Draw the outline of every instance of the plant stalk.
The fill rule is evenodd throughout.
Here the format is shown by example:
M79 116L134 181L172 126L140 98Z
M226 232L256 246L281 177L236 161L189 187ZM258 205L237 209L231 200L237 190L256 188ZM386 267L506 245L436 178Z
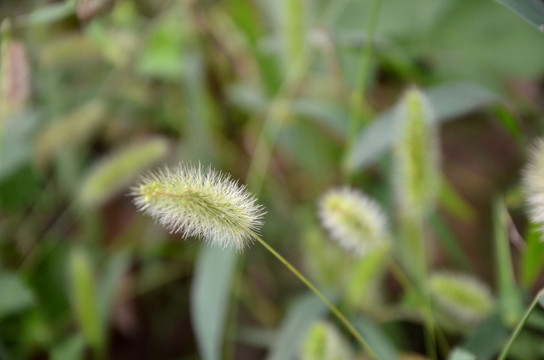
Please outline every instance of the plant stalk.
M498 359L500 360L504 360L508 354L514 342L521 331L527 322L538 303L541 296L544 296L544 289L542 289L535 297L522 318L511 335L508 341L504 347Z
M371 8L365 35L365 44L362 55L355 86L351 95L351 105L349 122L347 136L347 144L344 155L344 164L353 149L361 124L368 116L369 112L369 106L366 97L366 86L369 78L370 68L374 50L374 37L376 29L379 12L381 5L381 0L374 0Z
M334 305L319 291L315 285L303 275L289 262L277 252L266 242L259 236L255 236L255 239L271 253L284 265L297 277L312 291L318 296L338 319L355 338L372 359L377 359L377 357L362 336L336 306Z

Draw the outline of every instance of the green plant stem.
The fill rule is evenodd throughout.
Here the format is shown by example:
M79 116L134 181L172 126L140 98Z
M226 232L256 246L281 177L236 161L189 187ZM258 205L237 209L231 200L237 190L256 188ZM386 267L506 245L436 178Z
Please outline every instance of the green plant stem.
M289 262L269 245L260 236L255 236L255 239L271 253L284 265L297 277L312 291L324 302L331 311L346 328L356 339L372 359L377 359L376 356L368 344L361 335L335 305L332 304L316 287Z
M425 341L427 354L432 360L437 358L436 346L435 327L432 312L432 304L428 284L427 258L423 230L423 216L414 217L403 214L401 217L401 226L403 238L402 246L403 262L410 272L410 275L414 278L417 289L424 302L423 316L425 331Z
M538 303L541 296L544 296L544 289L542 289L535 297L522 318L511 335L508 341L504 347L498 359L499 360L504 360L508 354L515 340L527 322Z
M351 95L351 105L349 123L347 135L347 142L344 157L344 164L355 143L361 123L368 118L369 106L366 97L366 85L368 81L370 71L370 67L374 50L374 39L378 16L381 5L381 0L374 0L371 9L366 30L365 45L362 55L355 86Z

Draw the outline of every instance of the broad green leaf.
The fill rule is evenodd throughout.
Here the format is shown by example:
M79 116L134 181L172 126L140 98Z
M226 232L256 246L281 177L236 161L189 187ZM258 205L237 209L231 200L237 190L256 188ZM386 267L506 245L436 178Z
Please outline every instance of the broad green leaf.
M531 24L536 27L541 31L544 31L544 3L540 0L496 0L505 5L514 11L518 14L524 19Z
M448 360L476 360L476 356L470 352L462 348L455 348L451 353L448 358Z
M510 249L510 244L508 236L508 215L506 207L503 201L499 197L494 204L494 239L496 262L496 269L499 297L499 307L501 315L506 324L513 326L519 319L522 313L523 309L521 294L516 283Z
M376 356L378 360L393 360L398 359L397 350L394 345L377 325L366 319L361 317L354 320L354 325L360 332L367 342Z
M105 338L100 322L99 305L97 301L96 286L91 262L87 252L82 248L78 248L73 250L70 257L69 272L71 283L72 300L76 318L87 343L99 354L102 352Z
M424 91L435 113L435 120L439 122L444 122L464 115L475 110L499 101L499 97L495 94L484 88L478 85L470 83L447 83L445 84L436 86ZM392 108L382 113L367 127L358 135L353 150L348 156L347 167L353 170L362 170L377 160L379 156L396 142L398 134L395 130L395 121L396 109Z
M511 331L505 327L499 319L495 317L490 317L482 323L470 337L466 341L462 346L462 348L472 353L479 360L489 360L494 359L497 354L505 343Z
M539 276L544 266L544 242L542 242L540 234L536 226L532 224L526 236L526 247L523 251L520 267L520 271L521 281L524 288L528 289L532 286Z
M541 33L521 21L507 8L491 1L455 0L449 2L448 10L440 17L433 30L428 34L428 40L433 46L420 50L433 58L433 74L439 78L462 79L470 79L507 95L507 79L516 78L528 80L542 73L544 69L544 64L541 60L544 56L544 38ZM526 0L510 0L509 3L526 3ZM535 2L540 0L529 0Z
M235 271L238 256L234 249L208 246L202 246L196 262L191 292L191 318L200 355L205 360L217 360L221 358L222 340L230 297L230 287Z
M544 309L544 290L541 290L541 291L538 296L538 300L542 308L543 307Z
M12 273L0 273L0 318L14 314L24 310L34 305L35 301L34 296L31 290L20 277L19 275Z
M301 346L304 336L311 325L317 320L326 314L328 307L313 293L307 293L293 302L278 331L276 340L272 345L271 350L266 360L290 360L295 358Z

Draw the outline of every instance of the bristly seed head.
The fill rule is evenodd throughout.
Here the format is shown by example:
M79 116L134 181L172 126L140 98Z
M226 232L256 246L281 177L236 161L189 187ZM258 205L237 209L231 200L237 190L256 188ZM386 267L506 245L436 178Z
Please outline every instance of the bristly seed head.
M173 233L181 233L183 237L197 237L216 245L225 247L230 246L242 250L254 240L262 224L263 208L256 203L256 199L244 186L239 184L228 175L215 171L209 167L205 169L200 166L196 167L188 164L181 163L173 168L166 167L142 176L137 186L133 187L131 194L138 209L157 220Z
M539 139L535 144L530 152L529 161L523 172L523 190L528 207L529 216L532 222L537 225L541 234L544 234L544 139Z
M323 226L329 233L332 238L339 242L339 244L347 250L354 251L359 255L364 255L369 249L386 245L387 235L387 228L385 216L377 203L358 190L347 188L329 190L322 198L319 205L319 216Z

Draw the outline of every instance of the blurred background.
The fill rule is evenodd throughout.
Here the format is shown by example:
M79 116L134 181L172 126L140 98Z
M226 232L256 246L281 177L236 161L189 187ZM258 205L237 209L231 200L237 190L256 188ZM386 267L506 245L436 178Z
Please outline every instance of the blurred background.
M140 172L167 163L198 162L232 174L254 192L267 210L262 237L331 296L373 336L397 353L424 353L421 325L404 311L389 311L383 307L392 303L410 304L389 272L376 265L353 278L353 258L328 240L316 216L317 201L329 188L351 184L381 202L392 222L395 212L392 186L390 112L406 89L415 84L426 93L440 123L443 182L437 208L428 221L429 267L467 272L486 283L495 295L527 300L544 282L540 273L544 250L537 243L528 257L524 241L527 225L518 181L531 139L542 132L544 96L544 35L503 5L489 0L384 0L379 8L371 0L64 0L0 1L1 40L0 73L0 359L296 359L308 325L326 315L324 307L279 263L257 244L240 255L229 249L214 249L195 239L181 240L136 211L128 192ZM506 231L517 280L512 288L499 287L497 261L494 256L493 201L501 194L509 210ZM511 356L525 360L544 358L542 335L544 324L541 317ZM450 346L464 342L473 330L446 333ZM503 332L487 335L503 340L508 328L489 324Z

